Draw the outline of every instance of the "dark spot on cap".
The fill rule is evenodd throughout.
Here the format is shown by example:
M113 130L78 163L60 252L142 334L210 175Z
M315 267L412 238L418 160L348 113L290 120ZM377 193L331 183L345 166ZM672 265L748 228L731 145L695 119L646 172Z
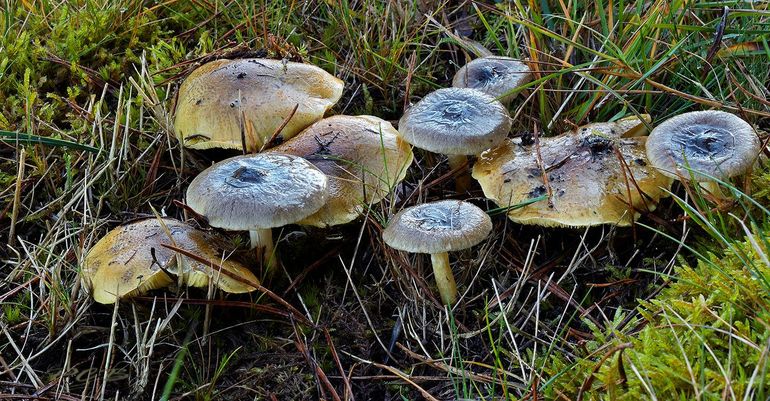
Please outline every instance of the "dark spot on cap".
M243 79L247 74L245 72L241 72L236 75L237 80L238 79Z
M606 154L610 153L613 149L613 145L612 141L606 138L596 135L589 135L581 140L580 146L586 148L590 150L592 156L595 157Z
M532 189L528 194L528 198L536 198L544 195L548 192L546 188L543 184Z
M646 166L647 164L647 163L644 159L640 158L638 158L634 160L634 163L640 166Z
M530 146L534 144L534 138L532 134L530 133L524 133L522 134L521 135L521 145L524 146Z
M196 106L197 105L200 105L202 103L202 99L199 99L195 101Z

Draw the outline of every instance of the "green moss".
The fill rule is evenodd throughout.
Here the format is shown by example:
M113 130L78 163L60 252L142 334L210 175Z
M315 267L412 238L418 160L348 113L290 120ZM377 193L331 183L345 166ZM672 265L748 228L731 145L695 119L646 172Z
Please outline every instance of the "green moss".
M640 316L620 330L617 325L625 316L619 313L606 330L591 326L595 339L585 344L584 353L575 361L568 360L565 355L552 355L546 364L545 374L554 378L544 391L547 398L556 399L562 394L574 400L583 388L583 399L599 400L684 399L720 400L726 398L743 399L749 391L748 399L764 399L770 392L770 377L767 360L770 337L770 291L767 283L770 278L770 268L747 239L736 245L722 256L711 255L693 267L685 266L676 271L674 282L650 302L642 302L638 310ZM762 238L755 238L758 243L763 244Z

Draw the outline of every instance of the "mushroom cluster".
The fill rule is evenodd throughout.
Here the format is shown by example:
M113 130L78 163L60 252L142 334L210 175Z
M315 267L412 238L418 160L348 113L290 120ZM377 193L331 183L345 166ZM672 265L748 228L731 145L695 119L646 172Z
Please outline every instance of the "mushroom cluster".
M184 147L195 149L240 149L249 153L216 162L193 179L186 191L186 204L216 229L249 231L251 243L267 276L277 262L271 228L295 223L323 227L352 221L372 204L384 198L404 177L413 157L411 149L398 135L390 123L373 116L335 116L323 119L324 115L342 96L343 82L314 65L263 59L214 60L197 68L185 79L179 90L174 125L177 138ZM149 219L142 222L118 227L95 244L85 257L81 276L84 286L99 303L113 303L121 298L168 286L176 280L180 285L205 286L215 277L215 286L226 292L243 292L256 290L253 286L243 287L243 283L258 283L257 278L246 268L222 258L213 246L213 235L172 219ZM223 277L178 251L195 254L228 271ZM268 149L279 143L281 148Z
M184 147L242 149L245 154L216 162L193 179L186 191L186 204L215 229L248 231L258 259L267 274L278 264L271 229L294 223L322 228L351 222L389 195L405 176L414 159L411 146L446 155L450 166L456 173L456 194L464 194L470 186L469 155L475 162L471 170L485 196L499 205L513 222L549 226L631 225L641 214L655 210L659 200L668 194L672 180L720 181L745 172L753 163L762 147L752 126L732 114L716 111L691 112L666 120L645 137L651 119L645 115L586 125L557 136L528 140L507 137L513 123L507 108L531 77L527 63L504 57L483 57L470 62L456 73L451 88L437 89L406 110L395 129L389 122L373 116L323 116L342 96L343 82L314 65L262 59L218 60L195 69L180 86L175 119L176 136ZM198 230L180 220L152 218L118 227L99 240L85 256L80 277L98 303L112 303L125 297L174 284L201 287L213 286L231 294L253 291L260 281L247 267L231 258L217 233ZM443 305L455 304L458 292L447 253L475 246L489 236L493 223L485 211L464 200L439 200L405 208L393 215L381 234L385 243L396 250L431 254L434 276Z

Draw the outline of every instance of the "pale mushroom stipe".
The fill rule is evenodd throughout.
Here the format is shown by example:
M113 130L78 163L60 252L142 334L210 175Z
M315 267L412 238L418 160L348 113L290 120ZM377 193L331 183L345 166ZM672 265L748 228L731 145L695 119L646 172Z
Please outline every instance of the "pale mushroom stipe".
M390 221L382 236L385 243L396 249L413 253L427 253L431 255L433 271L442 302L446 305L453 305L457 299L456 283L449 263L448 252L469 248L486 239L492 230L491 220L485 212L473 204L464 201L444 200L409 207L396 214Z

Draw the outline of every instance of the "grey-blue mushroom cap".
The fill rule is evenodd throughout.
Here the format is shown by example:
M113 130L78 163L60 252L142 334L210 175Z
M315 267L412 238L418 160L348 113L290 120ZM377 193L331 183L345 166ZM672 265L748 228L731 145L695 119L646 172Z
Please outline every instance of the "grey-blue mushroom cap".
M444 200L421 204L404 209L395 215L390 221L387 227L383 232L383 239L389 246L402 251L418 253L438 253L464 249L474 246L487 238L492 229L491 219L483 210L468 202L456 200Z
M654 128L650 134L646 146L646 154L651 164L665 174L673 178L693 178L698 181L710 181L712 176L717 179L724 179L744 173L751 167L759 153L761 146L759 139L752 126L737 116L723 111L710 110L684 113L668 119Z
M490 56L474 59L458 70L453 79L452 86L457 87L464 87L476 89L501 100L505 103L513 99L518 94L503 96L516 88L528 83L532 77L529 65L519 60L507 57Z
M200 173L190 184L187 191L187 203L194 210L207 218L211 226L232 230L253 230L277 227L293 223L306 217L320 209L326 201L327 177L315 166L301 157L277 153L236 156L217 163Z
M406 141L419 148L438 153L450 155L477 155L501 143L505 138L510 130L512 122L507 109L493 97L471 88L443 88L430 93L406 111L399 122L398 132Z

